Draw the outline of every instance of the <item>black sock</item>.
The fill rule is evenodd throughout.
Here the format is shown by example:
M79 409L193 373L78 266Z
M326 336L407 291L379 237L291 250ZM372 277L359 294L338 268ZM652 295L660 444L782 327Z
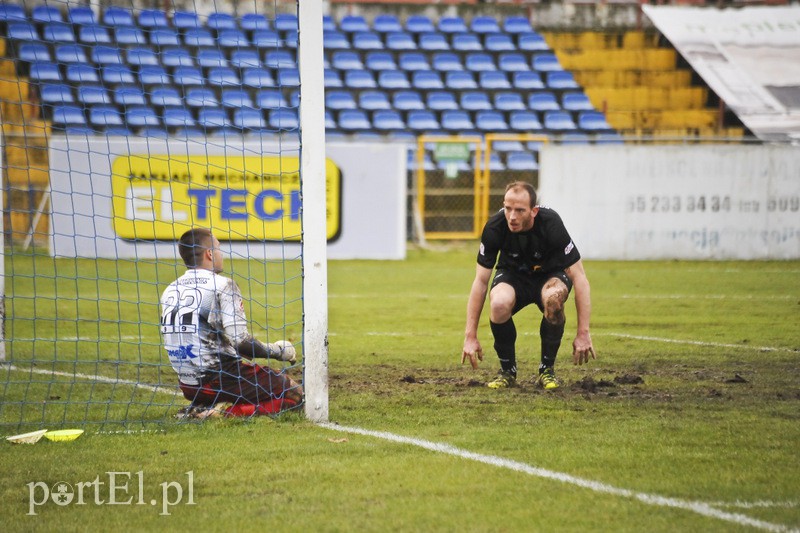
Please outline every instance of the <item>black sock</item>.
M494 338L494 348L498 355L503 372L509 373L515 377L517 372L515 352L516 330L513 319L509 319L506 323L498 324L490 321L490 325Z
M540 326L541 350L541 363L539 369L540 374L546 367L554 367L557 354L560 346L564 331L564 324L556 325L550 323L543 317Z

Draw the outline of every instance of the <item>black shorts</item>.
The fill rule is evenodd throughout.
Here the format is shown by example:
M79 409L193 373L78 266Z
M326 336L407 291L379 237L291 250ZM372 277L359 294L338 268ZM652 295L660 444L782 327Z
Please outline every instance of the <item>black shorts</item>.
M512 286L516 295L516 302L512 313L515 314L522 309L534 302L543 313L544 310L541 298L542 288L548 280L555 277L564 282L569 292L572 288L572 283L570 279L564 271L557 271L544 274L530 274L518 272L513 270L499 269L495 273L491 286L493 288L500 283L506 283Z

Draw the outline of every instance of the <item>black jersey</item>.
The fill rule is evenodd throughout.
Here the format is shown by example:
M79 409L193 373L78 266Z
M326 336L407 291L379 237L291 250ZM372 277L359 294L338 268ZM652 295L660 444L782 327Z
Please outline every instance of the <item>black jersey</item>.
M549 273L563 270L574 264L580 259L580 255L558 214L550 208L540 207L532 229L514 234L509 228L502 209L497 213L490 217L483 230L477 262L483 267L493 269L496 263L498 269L512 270L528 273Z

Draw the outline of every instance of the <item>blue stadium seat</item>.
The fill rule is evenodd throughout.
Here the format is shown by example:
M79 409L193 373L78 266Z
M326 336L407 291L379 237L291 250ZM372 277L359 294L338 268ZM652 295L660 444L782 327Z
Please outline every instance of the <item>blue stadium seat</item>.
M119 44L127 45L136 44L146 44L147 40L142 30L135 27L116 27L114 30L115 41Z
M489 157L489 170L494 171L503 171L507 169L500 157L500 154L492 152Z
M404 111L417 110L425 110L425 104L422 99L420 93L416 91L396 91L392 97L392 106L396 109Z
M541 130L543 127L536 113L529 111L511 111L509 117L509 122L511 129L522 132L533 132Z
M384 89L391 90L410 89L411 85L405 72L401 71L382 71L378 73L378 86Z
M412 73L412 85L415 89L424 90L435 90L444 88L444 84L439 73L435 71L416 71Z
M253 99L250 95L250 92L242 89L224 89L220 97L220 102L223 107L233 107L237 108L242 107L250 107L254 108Z
M497 111L487 110L482 111L478 111L475 120L475 124L478 130L493 132L505 132L509 130L509 127L505 120L503 113Z
M175 88L169 87L154 88L150 96L150 101L151 105L159 107L175 107L183 105L183 101L179 92Z
M531 90L544 89L545 87L540 75L538 72L530 71L519 71L513 73L512 84L515 89L526 90Z
M109 65L101 68L102 77L101 75L102 83L115 85L118 84L132 84L136 81L133 73L127 65Z
M192 88L187 90L186 95L186 105L190 107L211 108L217 108L220 104L213 90L206 88Z
M384 132L394 130L405 130L406 125L398 112L393 110L380 110L374 112L372 120L373 128L379 131Z
M48 83L40 85L40 98L43 103L52 105L63 104L70 104L75 102L74 96L70 85L59 83Z
M114 89L114 103L121 106L145 106L147 102L143 90L137 86L120 86Z
M211 47L215 45L215 40L211 34L210 31L204 28L188 28L184 35L184 44L189 47Z
M23 41L39 41L39 35L37 29L32 23L26 22L11 22L6 29L8 38L12 40Z
M341 20L339 26L341 31L349 33L364 32L370 30L369 26L364 17L357 15L345 15Z
M500 70L511 72L529 71L530 68L524 54L509 52L511 53L501 53L498 58L498 66Z
M182 66L175 68L173 75L174 79L174 83L180 86L204 85L206 81L199 69L195 67Z
M502 33L495 34L490 34L486 36L485 45L486 50L494 52L509 52L517 50L517 47L512 38L508 34Z
M40 42L25 42L19 46L18 57L21 61L30 62L35 62L39 61L46 62L51 62L53 59L48 46Z
M249 130L261 130L266 129L267 125L264 114L261 110L244 108L233 110L233 125L238 128Z
M228 61L221 49L217 48L200 49L197 54L197 65L204 68L221 68L228 67Z
M417 170L418 165L417 156L417 152L411 148L408 152L408 156L407 167L409 171ZM436 170L436 166L431 157L429 153L425 152L423 155L423 168L427 171L431 171Z
M351 92L344 90L335 90L326 92L325 99L326 108L333 110L357 109L358 105Z
M348 70L363 70L364 66L359 53L350 51L336 50L331 54L331 66L336 69L343 71Z
M257 89L275 86L275 82L269 70L260 68L247 68L243 70L242 77L242 83L245 87L249 87Z
M483 53L467 53L465 60L465 65L467 70L478 72L498 70L491 54Z
M206 21L206 25L209 29L221 31L221 30L234 29L238 29L238 27L235 18L231 14L217 11L219 12L210 13Z
M323 31L334 31L338 30L336 22L331 15L323 15Z
M596 110L586 94L582 92L566 92L562 94L562 109L570 111L594 111Z
M447 38L442 34L437 32L435 33L424 33L419 35L419 48L426 51L449 51L451 48Z
M428 108L436 111L453 110L459 110L459 105L453 93L446 91L430 91L426 97L426 104Z
M495 93L493 98L494 102L494 108L501 111L523 111L527 109L525 103L521 94L514 92L502 92L500 93Z
M452 71L446 73L445 85L448 89L455 90L464 90L477 89L478 85L475 80L472 73L464 71Z
M433 70L441 72L460 71L465 69L459 58L459 56L454 53L444 52L433 53L432 62Z
M543 36L537 33L519 33L517 43L519 50L524 51L537 52L548 51L550 48Z
M333 69L327 68L324 71L324 85L326 89L333 88L340 88L344 86L344 84L338 71Z
M590 137L586 133L578 132L568 133L562 135L559 140L561 144L576 144L583 145L590 144Z
M262 65L258 52L252 49L242 49L240 50L236 50L232 52L231 57L230 64L235 68L243 69L248 68L260 68Z
M86 126L87 122L82 108L75 106L66 105L62 106L53 106L52 123L64 126Z
M416 43L410 33L400 31L402 32L394 32L386 34L386 48L397 51L408 50L415 50L418 48Z
M114 27L131 27L137 25L130 9L110 6L106 8L103 15L103 24Z
M323 45L325 49L336 50L348 50L351 48L349 40L344 33L337 31L329 31L323 33Z
M359 95L358 104L357 108L370 111L385 110L389 110L393 108L389 101L386 93L379 90L367 90L361 92Z
M367 52L365 59L365 64L366 68L374 71L393 70L397 70L398 66L392 54L388 52L376 51ZM335 55L338 52L334 52Z
M520 16L508 16L503 21L503 31L509 34L529 33L534 31L530 22L526 17Z
M363 131L372 129L372 126L365 112L361 110L344 110L339 113L338 120L339 128L348 131Z
M577 126L581 129L594 132L601 131L609 131L614 130L607 121L603 113L596 111L580 111L578 117L578 122Z
M411 15L406 20L405 30L411 33L432 33L436 31L436 28L431 19L424 15Z
M267 30L271 28L270 23L263 14L255 13L246 13L240 17L240 28L246 31Z
M62 81L61 73L58 65L50 62L36 62L30 64L29 72L29 76L32 81L43 82L51 81L58 82Z
M520 141L512 140L495 140L492 144L492 150L496 152L501 153L512 151L522 151L525 149L523 145Z
M541 53L534 56L532 60L532 66L534 70L541 72L545 72L562 71L563 69L555 54L551 53Z
M535 155L531 152L508 152L506 159L506 163L508 170L521 171L536 171L539 167Z
M68 126L64 127L54 126L54 129L62 130L68 136L87 137L91 135L95 135L97 132L93 128L86 126Z
M474 16L470 23L470 30L479 34L490 34L499 33L502 31L497 21L494 17L486 15Z
M296 130L299 126L299 120L295 110L283 108L281 109L274 109L269 112L269 128L281 131L285 131Z
M62 44L55 47L55 58L58 63L88 63L88 58L86 54L86 50L87 48L81 45L69 44Z
M159 47L176 46L180 46L180 42L178 34L171 28L158 27L149 31L149 38L152 45Z
M432 70L427 58L426 54L415 52L404 52L399 55L398 62L400 69L407 71Z
M296 15L289 13L280 13L276 15L274 23L275 23L275 29L282 32L293 31L298 31L298 20Z
M164 139L168 139L170 137L170 133L165 129L160 127L154 126L147 126L149 127L144 127L140 130L139 135L144 137Z
M52 23L44 24L42 35L44 40L59 43L74 43L76 40L72 26L64 23L54 22Z
M227 48L246 48L252 45L251 44L244 32L238 29L223 29L225 30L220 30L217 42L220 47Z
M98 65L121 65L126 62L122 59L121 48L102 45L98 45L92 49L91 57L93 62Z
M569 112L559 111L546 111L544 114L544 118L543 122L545 129L553 131L568 131L578 129Z
M153 66L144 66L139 69L139 74L138 74L140 83L144 86L155 86L170 85L172 84L172 80L163 67L157 65ZM192 68L190 67L181 67L184 68ZM177 73L176 75L176 83L177 81Z
M479 73L479 84L481 88L489 90L494 90L511 89L512 87L505 73L500 71L485 71Z
M266 52L264 59L264 65L269 68L273 69L296 68L297 65L294 54L290 51L286 50L274 50Z
M395 15L387 14L380 14L375 17L373 21L373 30L382 33L398 32L403 30L402 26L398 19Z
M67 21L74 25L87 25L96 24L98 21L92 9L86 6L76 6L68 9L67 12Z
M199 127L207 129L214 129L228 127L232 125L228 116L224 109L216 107L205 107L199 110L197 123Z
M27 16L22 6L16 4L6 3L2 3L0 6L0 22L17 21L23 21L27 20Z
M440 129L441 127L435 115L432 111L424 110L415 110L409 112L407 119L407 125L409 129L416 131L435 131Z
M88 106L101 105L106 105L111 104L111 99L105 87L97 85L79 85L77 88L78 101Z
M546 73L547 87L558 90L575 89L579 89L580 87L574 78L572 72L566 71L555 71Z
M190 67L195 66L195 62L194 58L186 48L168 48L161 51L161 57L163 65L167 67Z
M123 119L116 107L103 105L95 105L89 108L89 122L92 126L104 128L110 126L123 126Z
M469 111L486 110L494 109L487 93L479 91L467 91L460 94L460 108Z
M300 81L299 72L297 68L285 68L277 70L277 84L280 86L285 87L300 86ZM349 71L352 72L358 72L356 71Z
M144 127L156 127L161 125L161 122L153 108L145 106L135 106L127 109L126 113L125 113L127 126L128 125L135 128Z
M31 20L35 23L63 22L64 19L60 10L56 6L38 5L33 7L31 14ZM22 13L22 17L16 20L25 20L24 10ZM10 19L0 17L0 20L6 21ZM9 4L5 4L5 6L9 6Z
M541 112L544 111L558 111L562 109L554 93L548 92L537 92L529 95L528 100L528 107L532 110Z
M124 126L114 126L106 128L105 133L109 137L116 136L127 137L133 134L130 129Z
M335 130L337 127L334 117L332 113L332 112L326 110L325 113L325 129L328 130Z
M450 34L457 33L465 33L469 31L464 19L458 16L443 16L438 20L437 29L442 33Z
M469 115L466 111L458 110L444 110L441 115L441 125L443 129L453 132L466 131L476 129Z
M179 29L185 30L201 28L202 24L196 12L182 11L175 11L172 18L173 26Z
M280 89L267 89L256 92L256 106L261 109L275 109L288 106L288 104Z
M350 71L346 71L344 75L344 83L346 87L358 89L362 89L377 88L377 84L371 72L363 70L352 70Z
M222 87L223 86L237 86L241 85L241 80L235 71L230 68L212 68L208 70L207 83L212 86Z
M163 121L165 126L170 128L183 127L196 127L196 122L190 111L182 107L169 107L163 110Z
M152 9L144 9L139 14L138 18L139 26L146 29L159 28L166 28L170 26L166 15L164 11Z
M75 63L67 65L66 76L67 81L75 83L100 83L100 78L98 70L94 67L88 64L78 63Z
M457 34L453 34L452 39L452 49L460 52L471 51L483 51L483 45L480 39L476 34L470 33L459 33Z

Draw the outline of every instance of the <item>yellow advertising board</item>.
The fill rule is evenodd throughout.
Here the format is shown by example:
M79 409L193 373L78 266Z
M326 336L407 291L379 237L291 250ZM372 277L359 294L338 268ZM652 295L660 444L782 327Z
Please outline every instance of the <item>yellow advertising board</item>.
M124 239L149 240L176 240L185 231L194 227L207 227L213 230L220 240L240 241L251 240L301 241L301 189L298 157L231 155L186 155L180 156L133 154L116 158L112 164L113 226L117 236ZM326 159L327 240L335 240L341 232L341 171L333 161Z

